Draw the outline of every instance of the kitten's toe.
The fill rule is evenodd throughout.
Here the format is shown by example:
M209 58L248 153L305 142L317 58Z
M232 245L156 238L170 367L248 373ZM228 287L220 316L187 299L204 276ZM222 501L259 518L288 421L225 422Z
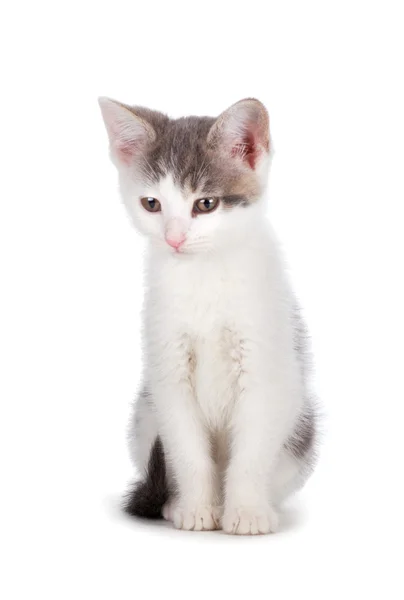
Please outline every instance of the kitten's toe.
M190 508L176 507L173 511L173 521L176 528L180 529L197 531L212 530L219 528L220 519L219 508L210 505L204 506L202 505Z
M231 508L226 508L222 522L223 531L229 534L246 535L252 535L272 533L277 531L279 524L279 519L277 514L271 506L257 507L249 508L245 507Z

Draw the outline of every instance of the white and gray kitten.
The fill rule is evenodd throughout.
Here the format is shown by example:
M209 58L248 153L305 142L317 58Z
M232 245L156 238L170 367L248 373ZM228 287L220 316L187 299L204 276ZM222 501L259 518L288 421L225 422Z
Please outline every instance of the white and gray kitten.
M220 528L231 534L253 534L273 532L278 528L278 504L289 494L303 485L314 466L317 415L307 385L305 331L286 277L278 246L265 216L265 192L270 156L269 120L265 107L254 98L237 102L217 118L189 117L173 120L162 114L142 107L131 107L102 97L100 104L110 142L111 157L118 170L122 196L137 229L148 237L144 323L144 363L143 386L137 402L130 436L135 464L144 475L127 499L126 510L131 514L153 518L163 516L179 528L198 531Z

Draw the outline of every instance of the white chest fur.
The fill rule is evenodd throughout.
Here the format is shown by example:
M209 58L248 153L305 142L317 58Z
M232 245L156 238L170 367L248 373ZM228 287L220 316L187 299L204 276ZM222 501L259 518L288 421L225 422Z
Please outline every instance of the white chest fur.
M235 330L237 319L235 287L241 284L240 277L231 272L223 262L215 265L212 261L200 260L188 256L178 257L173 256L161 269L151 269L151 278L146 303L146 338L150 353L153 357L152 363L157 364L167 356L161 345L169 351L169 347L178 348L178 343L184 343L184 352L189 352L189 371L195 397L206 420L211 428L222 428L237 392L237 366L234 359L234 347L237 343Z
M260 240L260 252L256 251L255 245L245 247L230 255L220 255L215 258L209 257L181 256L149 257L149 264L145 310L145 340L149 361L150 377L154 377L153 369L164 371L165 363L169 364L175 354L181 367L181 353L190 353L187 365L197 401L205 418L211 427L222 427L227 418L239 391L238 380L242 368L241 345L246 338L262 346L263 350L268 342L276 337L276 313L282 309L283 302L279 302L278 289L282 282L277 280L277 270L271 262L271 252L262 253L263 241Z

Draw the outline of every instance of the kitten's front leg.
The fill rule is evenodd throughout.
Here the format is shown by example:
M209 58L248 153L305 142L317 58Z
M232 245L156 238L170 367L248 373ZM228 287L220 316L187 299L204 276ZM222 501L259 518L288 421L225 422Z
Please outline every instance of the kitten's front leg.
M177 344L176 351L172 351L161 360L157 380L154 376L153 393L158 415L159 429L165 452L174 476L177 495L163 511L164 516L173 522L176 528L190 530L207 530L216 529L219 523L217 481L215 466L211 456L210 441L194 394L192 382L191 364L188 344Z
M217 485L215 467L211 456L209 439L205 429L194 397L187 385L182 381L176 385L166 386L163 392L165 405L160 414L161 432L163 443L175 480L177 496L173 501L168 513L175 526L180 529L193 530L209 530L217 528L219 522Z
M272 368L270 373L263 369L259 372L260 356L255 360L249 360L240 379L240 394L234 410L232 421L232 448L229 466L226 474L225 507L222 523L223 531L232 534L256 534L274 532L278 529L278 516L271 502L271 474L282 446L299 398L295 388L291 385L287 374L281 369Z

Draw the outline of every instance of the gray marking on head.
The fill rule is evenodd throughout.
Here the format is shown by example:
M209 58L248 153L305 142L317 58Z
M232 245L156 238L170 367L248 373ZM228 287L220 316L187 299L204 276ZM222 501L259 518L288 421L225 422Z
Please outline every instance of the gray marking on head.
M245 206L257 199L260 194L260 189L255 172L237 167L232 159L227 159L218 154L217 148L212 148L208 142L208 135L216 119L212 117L200 117L192 116L175 119L171 119L162 113L142 107L127 107L135 114L149 123L156 132L156 140L150 144L143 156L139 158L138 167L145 180L154 183L169 173L173 176L175 182L183 188L189 187L193 192L200 188L207 195L221 197L225 206Z
M245 196L241 195L228 195L230 196L225 196L221 198L221 199L223 203L226 207L230 207L238 205L246 206L249 202L247 198Z
M170 119L161 113L142 108L134 107L133 112L145 119L152 125L156 132L156 140L151 146L145 156L142 166L143 175L154 183L168 173L172 174L176 183L182 186L188 184L192 189L196 189L202 178L206 176L210 166L211 158L208 153L207 142L207 135L215 119L208 117L186 117L175 120Z

